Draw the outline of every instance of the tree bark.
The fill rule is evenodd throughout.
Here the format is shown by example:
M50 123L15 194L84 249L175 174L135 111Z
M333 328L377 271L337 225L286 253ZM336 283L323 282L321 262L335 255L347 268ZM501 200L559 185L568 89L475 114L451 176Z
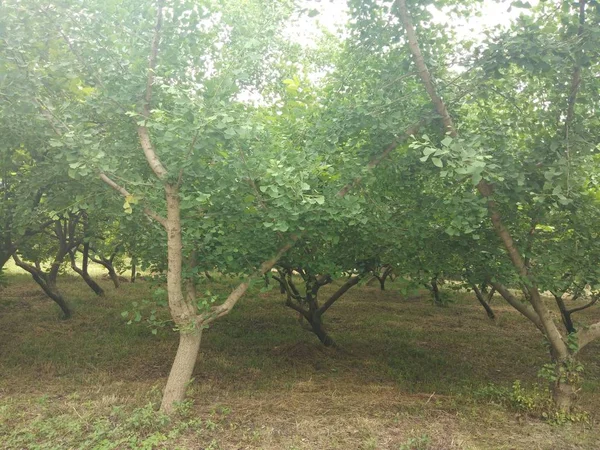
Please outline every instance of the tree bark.
M553 385L552 389L553 399L556 406L559 411L570 411L576 397L576 387L564 380L558 379Z
M487 315L491 320L495 320L496 319L494 311L492 309L488 303L485 299L482 292L480 290L475 283L471 283L471 286L475 294L477 299L481 305L482 305L485 310Z
M14 251L10 252L11 251L0 251L0 269L4 267L4 266L10 259Z
M571 318L571 312L567 309L565 304L562 298L562 295L553 294L558 307L560 311L563 323L568 333L575 333L576 331L573 322Z
M190 297L186 298L183 294L183 287L182 266L183 260L182 249L183 245L182 240L180 210L180 200L177 186L165 184L167 211L166 227L167 235L167 257L168 261L167 280L168 303L171 315L179 329L180 341L163 396L160 409L166 413L171 413L174 407L174 403L183 400L186 388L191 376L201 341L201 323L197 318L196 309Z
M309 323L311 327L311 331L316 335L323 345L329 347L336 346L335 342L325 330L323 327L321 317L319 314L313 314L309 320Z
M72 317L72 310L57 287L55 279L49 279L49 277L35 267L25 263L15 254L13 258L17 266L30 273L35 282L39 285L46 295L50 298L59 306L62 311L64 320Z
M493 186L482 178L477 185L478 191L487 202L487 206L494 230L501 240L510 259L521 279L525 283L529 302L533 310L526 305L522 305L505 289L501 291L497 289L506 300L536 325L549 341L552 355L558 367L569 361L570 352L568 347L542 300L534 278L530 275L527 264L516 246L511 234L502 221L498 206L493 198ZM406 0L398 0L400 19L404 25L407 33L409 47L413 55L421 79L437 111L441 117L447 132L453 137L458 135L445 104L436 91L430 74L422 56L414 28L406 4ZM580 69L577 64L574 72L571 85L565 130L567 136L570 122L572 120L577 90L580 83ZM567 398L572 398L572 392L564 386L558 386L555 401L563 407L568 405ZM585 6L586 0L579 0L579 21L580 25L578 35L582 35L585 13ZM567 160L569 159L567 148Z
M131 283L135 283L137 275L137 270L136 263L134 258L132 258L131 267L131 274L130 281Z
M202 330L200 324L194 324L192 330L185 331L180 329L179 336L179 343L174 362L171 368L163 395L160 408L161 411L168 414L172 413L177 404L184 400L187 387L191 379L199 350L201 341Z
M374 278L378 280L380 285L380 290L383 291L385 290L385 284L388 278L394 270L389 266L385 266L381 272L377 274L374 275Z
M286 305L297 312L301 326L306 318L311 330L325 346L336 346L335 342L325 330L322 321L322 317L329 308L350 289L358 283L363 275L352 276L319 307L318 294L321 287L331 282L331 278L327 275L318 277L307 274L303 275L306 285L306 296L301 296L291 279L291 276L286 277L282 272L279 277L273 277L279 282L282 289L287 294ZM307 306L303 307L301 302ZM291 272L292 271L288 271L288 276Z
M430 283L431 287L431 291L434 297L434 302L436 306L443 306L443 303L439 289L437 281L437 278L433 278Z
M94 262L103 266L107 270L109 277L113 283L114 286L117 290L120 286L120 282L119 277L113 265L113 258L106 259L106 258L99 255L89 258Z
M79 268L77 265L74 252L70 252L69 254L71 262L71 268L78 274L79 274L89 287L93 290L96 295L101 296L105 295L104 291L91 277L88 272L88 252L89 248L87 243L86 245L85 243L82 255L83 255L83 259L82 268Z

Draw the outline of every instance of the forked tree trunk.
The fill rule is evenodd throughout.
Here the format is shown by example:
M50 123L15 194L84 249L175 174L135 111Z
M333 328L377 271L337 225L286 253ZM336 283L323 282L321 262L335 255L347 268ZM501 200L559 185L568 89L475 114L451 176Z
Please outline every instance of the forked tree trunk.
M475 283L470 283L473 290L479 303L483 306L489 319L493 320L497 319L496 318L495 314L488 302L484 297L483 293L481 291Z
M89 244L84 244L84 248L82 254L83 259L82 264L82 269L77 266L75 255L73 251L69 253L70 258L71 262L71 267L86 283L98 296L104 296L105 294L103 289L93 280L89 274L88 270L89 248Z
M335 292L320 306L318 300L319 291L321 287L331 282L331 278L327 275L318 277L314 276L306 276L305 280L306 286L306 296L301 296L290 276L287 277L283 274L276 278L280 284L281 290L287 294L286 305L297 312L299 322L302 326L305 318L310 327L309 330L314 333L325 346L336 346L335 342L323 327L322 318L326 311L350 289L359 283L363 275L353 276L347 279L345 283ZM302 307L303 303L307 307Z

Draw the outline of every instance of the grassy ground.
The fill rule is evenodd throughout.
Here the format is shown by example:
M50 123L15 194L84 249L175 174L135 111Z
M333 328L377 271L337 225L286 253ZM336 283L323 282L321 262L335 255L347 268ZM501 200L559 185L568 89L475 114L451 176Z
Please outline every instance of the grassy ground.
M145 318L128 326L121 314L136 300L147 313L142 301L152 298L153 287L148 282L126 283L116 291L107 280L100 280L108 295L97 299L80 280L65 274L60 283L76 312L70 321L60 321L57 307L44 296L28 276L14 273L8 275L9 286L0 291L0 449L108 448L221 449L363 449L427 450L464 449L600 449L600 432L597 422L600 411L600 344L590 345L582 355L587 377L580 396L580 408L590 412L589 421L556 425L539 419L546 396L542 388L534 389L537 371L548 359L540 334L517 313L495 300L498 323L489 321L480 307L467 295L454 295L457 301L445 309L433 306L426 296L415 294L404 297L392 288L384 293L373 287L360 287L350 292L329 310L324 321L340 349L324 349L313 334L301 328L291 310L285 308L277 291L250 293L228 317L218 321L204 334L200 358L189 391L189 400L180 407L176 417L169 419L154 412L177 345L176 335L166 327L154 335ZM211 287L214 291L228 291L227 281ZM585 314L600 320L600 310ZM514 380L521 380L521 387L512 388Z

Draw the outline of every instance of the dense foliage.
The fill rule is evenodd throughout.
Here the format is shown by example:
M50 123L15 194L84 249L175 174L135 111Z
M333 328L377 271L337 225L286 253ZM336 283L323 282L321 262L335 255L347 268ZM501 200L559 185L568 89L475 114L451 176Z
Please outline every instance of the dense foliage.
M301 313L324 344L334 343L323 327L323 314L351 287L375 274L384 281L391 272L410 283L430 289L436 304L445 305L442 283L473 289L486 307L482 292L497 291L540 330L550 344L553 366L544 372L555 384L558 406L568 407L581 377L576 353L600 334L600 324L582 324L572 314L594 305L600 293L599 245L600 193L599 167L600 9L595 1L513 3L524 11L507 29L489 30L483 40L458 39L452 29L433 19L436 10L466 21L478 11L478 2L349 1L343 33L324 32L312 46L291 39L288 28L296 22L307 24L319 12L292 1L62 1L13 0L0 5L0 153L2 190L0 268L12 257L63 310L65 318L73 314L56 281L68 264L99 295L105 295L86 272L89 260L103 265L118 288L120 271L142 267L166 283L168 306L181 341L161 406L168 413L183 397L196 360L203 328L230 311L252 283L273 277L289 307ZM222 298L198 287L211 272L242 277L242 283ZM318 289L343 275L347 281L331 298L318 300ZM549 314L539 295L551 291L561 323Z

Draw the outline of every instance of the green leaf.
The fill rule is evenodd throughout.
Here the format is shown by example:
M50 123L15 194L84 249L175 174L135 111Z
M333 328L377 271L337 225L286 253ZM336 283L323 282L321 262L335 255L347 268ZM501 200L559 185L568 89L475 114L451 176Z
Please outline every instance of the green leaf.
M436 157L433 157L432 159L432 163L436 166L440 168L443 168L443 163L441 159Z

